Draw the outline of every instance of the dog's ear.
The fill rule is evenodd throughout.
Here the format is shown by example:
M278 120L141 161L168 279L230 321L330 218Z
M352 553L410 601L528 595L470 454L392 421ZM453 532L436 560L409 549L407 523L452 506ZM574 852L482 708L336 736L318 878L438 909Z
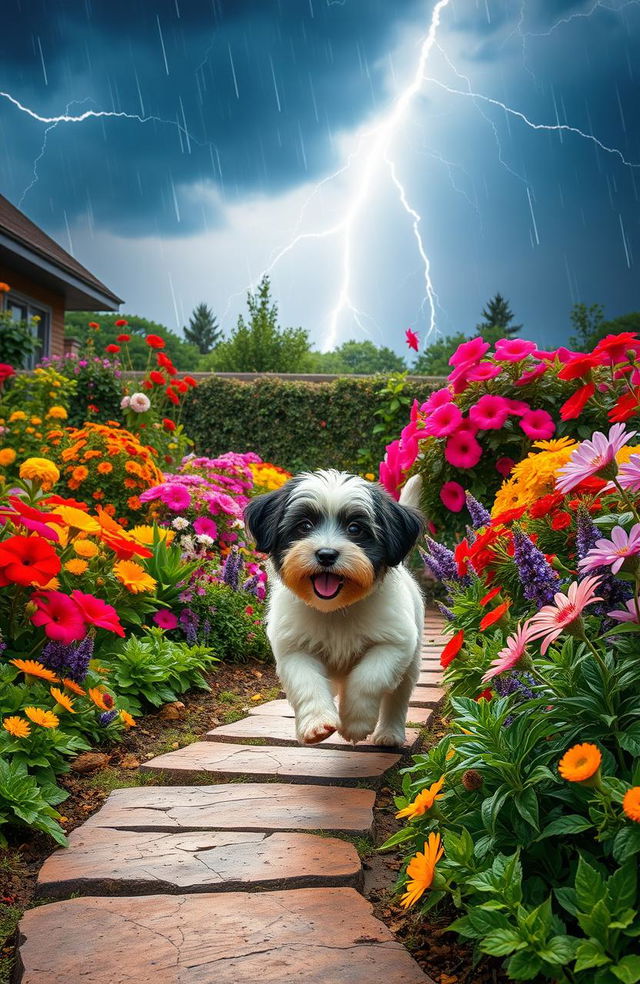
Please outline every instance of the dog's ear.
M416 542L424 529L424 520L421 514L417 509L399 504L389 494L381 492L376 498L376 510L378 522L381 532L381 539L385 550L387 566L396 566L404 559Z
M277 530L286 506L289 494L289 483L274 491L259 495L252 499L244 509L244 517L245 523L256 544L256 549L260 552L268 554L272 553L277 537Z

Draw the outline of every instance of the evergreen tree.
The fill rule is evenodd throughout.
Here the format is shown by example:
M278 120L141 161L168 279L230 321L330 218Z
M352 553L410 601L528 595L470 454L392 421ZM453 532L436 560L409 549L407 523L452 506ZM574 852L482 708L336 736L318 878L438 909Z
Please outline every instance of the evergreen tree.
M518 334L523 326L519 324L511 324L514 315L507 300L498 292L493 298L491 298L482 312L483 321L476 326L476 334L482 336L487 341L492 341L487 335L492 331L492 338L496 340L502 337L511 338Z
M184 336L186 341L196 346L203 356L211 352L221 339L222 332L212 311L205 302L201 302L194 309L189 321L189 325L184 327Z

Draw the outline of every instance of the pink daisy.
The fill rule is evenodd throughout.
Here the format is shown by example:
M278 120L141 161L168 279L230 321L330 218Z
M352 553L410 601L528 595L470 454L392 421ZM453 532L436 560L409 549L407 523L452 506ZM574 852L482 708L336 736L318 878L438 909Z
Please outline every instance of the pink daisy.
M555 431L555 424L552 418L547 411L539 409L537 410L529 410L520 418L520 427L529 438L533 440L545 440L551 437Z
M617 574L627 558L640 553L640 523L636 523L628 534L621 526L615 526L611 532L611 539L599 539L595 545L579 563L579 567L586 572L594 570L602 566L611 566L612 574Z
M600 582L600 577L586 577L582 582L574 582L568 587L567 594L559 592L554 595L554 604L545 606L529 620L530 632L529 639L543 638L540 652L544 655L549 647L560 635L580 618L582 612L586 606L603 599L595 593Z
M496 360L510 362L518 362L530 355L534 354L536 350L536 343L523 339L515 338L513 339L504 339L498 340L495 344L495 356Z
M444 437L456 431L462 419L462 412L456 404L449 402L434 410L429 417L424 426L425 433L438 437Z
M611 428L608 436L600 432L595 432L590 440L585 440L574 450L568 463L559 469L558 476L556 480L556 489L564 494L570 491L586 479L602 472L606 469L608 473L604 477L611 478L610 469L615 469L615 456L624 445L628 443L636 432L626 432L624 423L616 423Z
M498 429L502 428L509 414L509 408L507 400L500 396L485 394L469 411L469 416L472 422L481 430Z
M548 367L545 363L541 362L525 372L515 381L515 385L520 386L524 386L536 379L547 371ZM537 355L542 355L538 351Z
M632 454L628 461L620 466L617 478L618 482L622 488L636 492L640 491L640 454Z
M530 623L526 622L517 628L516 632L507 638L506 645L492 662L489 668L482 678L482 682L486 683L494 677L508 670L516 668L525 654L526 648L530 638Z
M480 337L476 337L458 346L456 352L450 357L449 362L450 365L458 367L466 363L478 363L491 346Z
M441 487L439 495L441 500L447 509L453 512L460 512L464 506L466 501L465 492L463 488L458 482L452 481L446 483Z
M453 400L453 393L447 386L431 393L427 401L420 406L420 411L424 413L430 413L439 407Z
M475 366L468 371L467 376L468 380L473 382L480 381L486 381L494 378L502 372L502 367L489 362L484 362Z
M608 613L608 616L622 622L640 622L639 612L634 597L626 602L626 610L615 610Z
M473 435L461 431L448 438L445 447L445 459L453 466L459 468L471 468L475 466L482 456L482 449L480 445Z

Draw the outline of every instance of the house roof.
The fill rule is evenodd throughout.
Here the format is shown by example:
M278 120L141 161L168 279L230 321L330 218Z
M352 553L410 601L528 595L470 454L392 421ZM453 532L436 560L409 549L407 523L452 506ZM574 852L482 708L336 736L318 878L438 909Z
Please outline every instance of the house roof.
M116 310L123 301L64 249L2 195L0 195L0 262L28 275L47 286L65 295L65 307L69 310Z

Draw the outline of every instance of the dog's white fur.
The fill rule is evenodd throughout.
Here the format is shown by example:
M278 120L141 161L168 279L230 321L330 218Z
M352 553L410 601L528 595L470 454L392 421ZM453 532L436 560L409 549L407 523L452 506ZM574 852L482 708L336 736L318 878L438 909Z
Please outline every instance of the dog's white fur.
M271 587L266 628L283 688L295 711L297 736L301 743L316 743L337 730L348 742L359 742L371 735L373 744L398 747L404 743L408 701L419 676L424 607L421 592L409 571L401 564L385 568L365 596L347 606L322 611L323 603L309 603L290 590L271 567ZM295 490L298 498L308 495L322 512L323 522L311 538L310 550L325 545L348 551L351 544L341 537L333 517L356 499L362 508L371 510L370 484L333 471L309 475ZM400 505L418 504L419 478L408 482Z

